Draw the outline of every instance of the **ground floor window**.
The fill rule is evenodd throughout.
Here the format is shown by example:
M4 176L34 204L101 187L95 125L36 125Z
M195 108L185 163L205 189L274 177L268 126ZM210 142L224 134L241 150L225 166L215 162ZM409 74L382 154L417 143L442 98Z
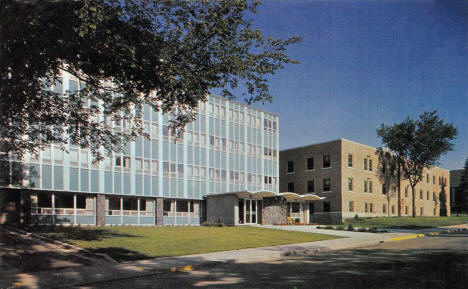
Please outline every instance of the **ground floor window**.
M386 213L387 210L386 205L387 204L383 204L382 207L382 213Z
M193 200L163 200L163 215L168 217L172 216L182 216L199 217L200 207L200 202Z
M348 204L349 208L349 212L353 212L354 210L354 202L353 201L349 201L349 206Z
M329 212L331 211L330 206L330 202L324 202L323 205L323 212Z

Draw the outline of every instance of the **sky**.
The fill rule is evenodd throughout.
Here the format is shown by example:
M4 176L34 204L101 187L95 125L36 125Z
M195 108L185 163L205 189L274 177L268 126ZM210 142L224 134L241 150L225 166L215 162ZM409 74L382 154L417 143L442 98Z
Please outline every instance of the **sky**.
M375 147L382 145L375 130L383 123L390 125L402 121L408 117L416 118L425 111L437 110L440 117L458 128L458 138L454 141L455 149L441 157L440 166L447 169L461 169L468 155L468 1L417 1L364 0L358 1L346 0L312 1L270 1L264 0L255 17L254 26L267 35L284 38L296 35L302 36L302 41L289 47L287 54L301 63L297 65L289 65L269 78L270 91L274 98L273 103L255 106L280 116L280 150L340 138L344 138Z

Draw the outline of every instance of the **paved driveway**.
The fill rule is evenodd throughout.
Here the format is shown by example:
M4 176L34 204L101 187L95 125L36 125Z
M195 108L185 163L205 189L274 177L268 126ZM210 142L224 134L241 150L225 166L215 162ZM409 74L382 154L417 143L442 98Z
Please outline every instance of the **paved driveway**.
M305 256L265 262L255 262L247 264L228 262L214 266L202 267L193 271L185 272L166 273L129 280L123 280L112 282L100 283L99 288L245 288L287 288L292 289L315 288L448 288L465 288L468 283L468 237L467 232L386 243L362 249L346 250L323 252Z

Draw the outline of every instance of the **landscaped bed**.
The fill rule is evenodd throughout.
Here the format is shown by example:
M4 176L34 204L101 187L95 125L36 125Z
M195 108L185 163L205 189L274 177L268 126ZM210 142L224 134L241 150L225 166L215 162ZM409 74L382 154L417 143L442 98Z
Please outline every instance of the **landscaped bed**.
M329 235L259 228L246 226L226 227L206 227L199 227L80 227L34 227L30 229L45 236L66 242L97 252L106 254L119 261L133 260L169 256L175 256L258 247L310 242L333 239L338 237Z
M345 221L345 226L351 224L355 227L380 228L389 228L412 229L419 229L439 227L452 225L463 224L468 223L468 216L464 215L462 216L438 217L389 217L369 218L365 218L349 219Z

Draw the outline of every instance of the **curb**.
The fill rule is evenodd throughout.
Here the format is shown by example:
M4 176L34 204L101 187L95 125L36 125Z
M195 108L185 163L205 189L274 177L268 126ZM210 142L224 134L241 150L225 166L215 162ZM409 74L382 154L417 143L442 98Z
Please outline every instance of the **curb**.
M424 237L426 235L424 234L413 234L411 235L396 237L390 239L387 241L400 241L404 240L420 238L420 237Z

